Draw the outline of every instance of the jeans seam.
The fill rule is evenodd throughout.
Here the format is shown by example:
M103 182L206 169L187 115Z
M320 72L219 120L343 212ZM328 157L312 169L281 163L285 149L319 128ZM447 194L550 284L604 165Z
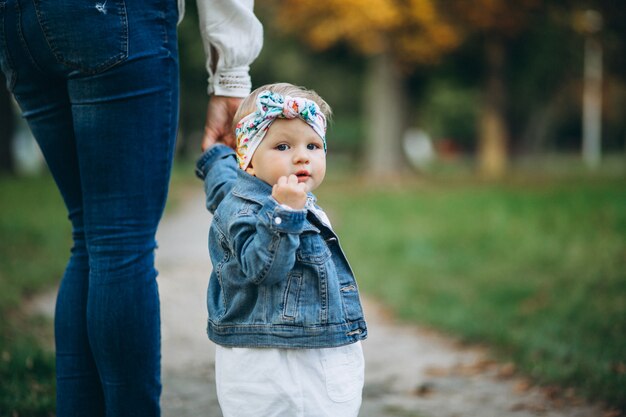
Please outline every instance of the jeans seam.
M226 292L222 277L222 270L224 266L230 258L230 253L225 251L226 252L223 259L216 265L215 270L218 281L222 290L223 299L222 302L222 307L225 312L226 306L229 302ZM218 238L221 243L226 241L225 237L220 233Z
M171 0L165 0L162 5L162 10L158 13L162 23L162 40L165 48L168 52L169 56L173 55L169 46L170 45L169 26L169 22L170 10L167 6L171 7ZM178 5L176 1L176 20L177 22L178 16Z
M50 43L49 38L47 34L48 33L47 29L43 23L42 25L42 17L38 7L37 6L37 2L36 0L32 2L34 7L37 20L37 22L40 28L47 45L54 56L57 60L57 61L61 62L60 56L57 52L55 47Z
M168 115L167 120L167 128L166 132L168 132L167 141L167 146L168 152L173 149L174 144L176 137L176 132L174 126L175 122L174 117L172 106L173 106L173 94L172 90L176 82L172 76L172 70L173 72L172 66L176 64L174 59L172 65L168 65L168 74L169 84L167 102ZM165 169L171 170L171 166L173 157L173 155L170 155L170 159L165 161Z
M324 324L328 324L329 295L328 290L328 281L326 268L323 264L319 269L320 301L320 323Z
M46 74L37 63L32 55L29 47L23 32L21 21L21 11L20 4L19 0L15 4L16 8L16 12L18 17L17 20L17 30L21 45L30 62L37 71L42 74Z
M162 34L162 40L166 49L169 51L168 45L169 46L168 25L166 12L162 11L160 13Z

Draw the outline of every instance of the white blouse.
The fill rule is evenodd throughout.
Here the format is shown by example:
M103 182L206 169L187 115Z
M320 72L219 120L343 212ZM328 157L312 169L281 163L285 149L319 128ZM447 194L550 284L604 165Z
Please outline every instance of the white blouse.
M199 14L200 28L206 59L206 67L209 75L208 82L208 94L233 97L246 97L251 91L251 82L249 74L249 66L260 53L263 43L263 27L253 12L254 0L196 0ZM184 14L184 0L178 0L179 14L181 20Z

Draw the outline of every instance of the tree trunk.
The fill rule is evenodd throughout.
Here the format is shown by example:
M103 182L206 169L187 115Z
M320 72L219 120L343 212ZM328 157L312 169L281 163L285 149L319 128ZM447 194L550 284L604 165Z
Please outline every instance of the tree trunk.
M583 160L586 166L591 169L596 169L600 165L601 159L602 113L602 46L598 40L589 35L585 42L584 67L583 104L583 114L582 127L583 135L582 154Z
M10 94L5 87L5 80L4 76L0 71L0 174L6 173L13 174L15 173L15 165L12 147L12 141L15 127L14 114Z
M405 173L407 165L402 150L402 142L404 133L406 129L407 109L407 91L403 83L404 78L388 54L381 54L372 58L369 63L366 76L365 112L366 116L367 142L365 159L367 163L366 171L369 178L376 180L382 180Z
M562 117L562 109L565 108L568 100L569 86L566 82L556 87L551 95L541 100L531 110L525 126L522 131L518 148L524 155L536 156L545 152L548 143L557 120Z
M508 134L505 116L506 102L506 91L503 77L505 58L505 51L503 42L499 39L488 39L485 47L487 70L487 74L485 90L479 125L479 169L482 175L489 178L499 178L505 173L508 161L507 154Z

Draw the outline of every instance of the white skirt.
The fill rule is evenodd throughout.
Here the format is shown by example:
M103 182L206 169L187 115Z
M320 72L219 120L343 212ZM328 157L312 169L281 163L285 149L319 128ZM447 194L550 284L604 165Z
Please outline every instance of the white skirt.
M364 379L364 361L361 342L335 348L311 349L241 348L216 347L216 381L218 398L224 417L356 417L360 409Z

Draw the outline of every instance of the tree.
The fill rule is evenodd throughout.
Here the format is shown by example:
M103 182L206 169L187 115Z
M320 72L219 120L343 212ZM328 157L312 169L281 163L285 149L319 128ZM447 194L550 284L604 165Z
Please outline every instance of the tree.
M480 170L483 175L494 179L504 174L507 166L509 137L509 132L506 114L508 103L508 96L504 77L507 59L507 43L519 35L529 22L532 12L541 7L541 0L519 0L513 4L504 0L477 0L470 2L462 0L450 1L451 10L459 28L466 37L479 36L482 42L485 67L485 75L479 125L478 157Z
M402 154L402 139L407 123L409 97L405 83L410 71L417 66L434 64L444 55L458 46L460 39L456 29L444 19L434 0L374 0L366 2L351 0L275 0L277 22L286 32L296 34L314 49L323 50L339 44L344 44L368 57L365 100L364 107L367 121L368 143L366 154L369 173L376 178L392 176L403 170L405 163Z
M404 80L407 73L418 67L427 67L438 63L442 57L462 45L465 40L480 38L483 45L483 60L486 68L479 124L479 163L482 172L491 178L503 174L507 164L508 127L506 119L507 95L505 79L507 43L526 28L532 13L541 6L543 0L521 0L513 3L502 0L480 0L469 2L462 0L449 0L445 3L432 0L374 0L366 2L351 0L277 0L280 5L277 10L278 22L288 32L298 35L313 48L325 49L339 43L346 43L370 58L370 79L365 109L372 123L368 131L372 133L368 155L374 175L385 174L399 166L399 142L405 127L404 112L408 101ZM390 132L389 137L384 137L384 132Z

